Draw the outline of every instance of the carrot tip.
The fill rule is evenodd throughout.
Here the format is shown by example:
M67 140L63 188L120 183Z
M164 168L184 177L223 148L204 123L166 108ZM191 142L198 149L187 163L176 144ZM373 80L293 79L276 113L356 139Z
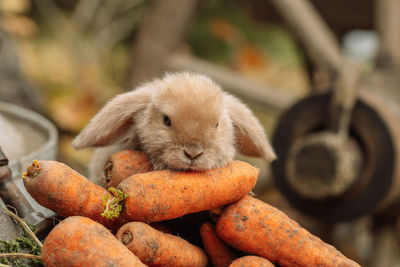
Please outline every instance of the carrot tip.
M124 245L128 245L133 239L133 236L131 232L129 231L125 231L122 235L122 236L121 240Z
M21 175L22 180L23 179L27 178L28 172L24 171L26 172L23 172Z
M117 189L113 187L111 187L107 190L109 190L112 195L113 196L107 195L103 196L103 205L105 209L101 216L106 217L104 218L111 219L118 218L122 210L122 205L119 203L126 199L129 195L124 193L120 190Z
M108 161L105 165L103 171L103 179L106 184L110 183L111 179L111 174L112 176L111 172L113 168L113 165L111 161Z
M21 178L25 179L29 177L34 177L38 174L41 169L41 167L38 161L38 160L35 159L33 162L27 169L28 170L23 173L22 172Z
M39 162L35 159L36 160L34 160L32 165L36 168L37 171L41 169Z

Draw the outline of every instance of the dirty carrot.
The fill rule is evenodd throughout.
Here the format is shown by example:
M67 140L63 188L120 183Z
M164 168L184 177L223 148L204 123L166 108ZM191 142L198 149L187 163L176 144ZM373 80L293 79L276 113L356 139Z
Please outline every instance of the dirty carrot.
M206 254L198 247L191 244L182 238L159 231L153 228L149 225L141 222L131 222L122 226L117 232L116 237L134 254L144 263L148 265L148 266L195 267L207 266L208 262Z
M105 266L135 267L146 266L118 240L104 226L88 218L79 216L71 216L61 222L50 232L45 241L42 250L42 261L46 267L73 266L101 267Z
M230 264L229 267L272 267L276 266L266 259L258 256L250 255L249 256L245 256L237 259Z
M204 249L209 257L214 267L226 267L230 265L236 257L233 251L217 234L215 230L215 226L208 222L204 222L200 229L200 233Z
M317 237L311 234L303 228L281 211L259 200L249 196L247 196L239 201L227 207L217 222L216 229L219 236L226 242L237 249L264 257L272 262L277 262L283 266L321 266L360 267L357 263L347 258L332 246L325 243Z
M116 187L126 178L134 174L147 172L153 170L152 166L143 152L136 150L122 150L124 151L119 151L111 155L104 167L103 174L103 178L104 184L106 188L112 187Z
M56 161L35 160L28 168L26 172L22 175L25 187L29 193L39 204L50 209L63 217L78 215L88 217L103 224L108 228L113 229L123 222L112 218L118 217L121 208L118 197L124 197L121 193L116 191L110 192L100 186L96 185L86 178L66 165Z
M166 170L143 173L134 175L124 180L117 188L130 196L125 201L125 205L122 215L127 219L131 221L156 222L176 218L184 215L214 208L237 201L253 189L259 172L258 169L244 162L236 161L223 168L199 172L190 171L186 172L179 172Z

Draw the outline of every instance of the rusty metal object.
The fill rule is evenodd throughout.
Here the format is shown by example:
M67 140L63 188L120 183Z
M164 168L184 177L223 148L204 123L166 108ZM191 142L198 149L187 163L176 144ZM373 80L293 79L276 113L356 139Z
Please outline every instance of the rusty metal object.
M48 232L53 225L52 220L44 217L32 207L28 200L24 196L12 179L12 174L10 169L8 166L8 159L4 154L0 146L0 198L6 205L15 209L16 210L12 210L27 223L35 226L37 235L43 235Z
M0 167L7 166L9 161L8 160L8 159L4 154L0 146Z
M8 160L0 148L0 196L5 203L15 208L20 217L26 218L28 221L26 222L33 224L38 220L32 217L33 210L31 206L14 183L13 184L12 178L11 171L8 166Z
M284 113L277 126L273 139L273 143L279 159L272 164L275 181L279 189L296 208L308 214L329 222L351 220L383 208L393 201L399 190L398 182L399 178L399 147L398 143L399 131L398 121L388 109L385 104L369 92L363 91L355 106L351 116L349 138L356 142L362 152L362 167L353 182L349 184L345 190L338 194L317 199L312 195L306 196L292 185L288 178L288 162L291 149L296 142L311 135L326 131L326 121L329 115L330 93L314 95L306 98L297 103ZM319 157L310 160L319 161Z
M49 230L53 225L54 212L46 208L39 205L29 194L25 189L20 175L35 158L40 159L46 159L55 160L57 152L57 130L52 123L39 114L18 106L6 103L0 101L0 114L9 120L19 130L26 141L24 145L27 153L17 158L13 158L7 159L3 152L0 152L0 197L6 205L12 206L20 217L29 224L35 225L37 235L44 237Z

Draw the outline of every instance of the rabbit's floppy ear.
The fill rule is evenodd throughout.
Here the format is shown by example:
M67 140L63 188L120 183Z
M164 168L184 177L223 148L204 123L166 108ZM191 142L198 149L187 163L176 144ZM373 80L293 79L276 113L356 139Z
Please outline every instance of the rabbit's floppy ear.
M237 98L229 94L224 94L224 102L235 129L236 146L240 153L250 156L261 157L269 161L276 159L275 153L272 147L268 141L263 128L258 119L253 114L251 110Z
M136 90L118 95L112 99L93 117L89 123L72 142L72 144L76 149L80 149L88 147L106 146L114 143L120 139L129 129L134 122L136 113L146 108L151 100L152 91L147 88L140 88Z

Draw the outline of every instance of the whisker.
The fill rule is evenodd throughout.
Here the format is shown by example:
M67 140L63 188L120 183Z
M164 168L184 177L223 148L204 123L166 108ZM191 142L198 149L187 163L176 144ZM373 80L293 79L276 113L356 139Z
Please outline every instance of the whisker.
M156 170L158 169L158 165L161 161L161 159L157 156L153 158L149 161L151 164L152 164L154 169Z
M139 168L138 167L138 172L142 172L143 170L148 168L148 166L153 165L150 160L147 162Z

